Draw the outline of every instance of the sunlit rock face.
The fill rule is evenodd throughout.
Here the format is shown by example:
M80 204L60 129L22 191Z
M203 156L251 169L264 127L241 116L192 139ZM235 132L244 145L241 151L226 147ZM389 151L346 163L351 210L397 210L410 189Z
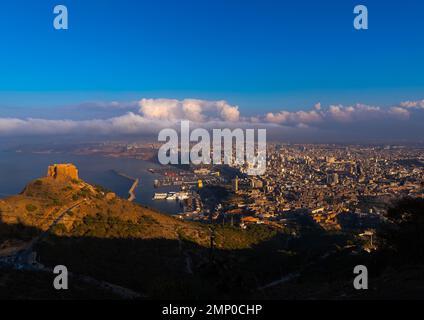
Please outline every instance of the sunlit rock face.
M48 171L47 175L56 179L62 179L67 178L79 180L78 174L78 170L76 166L72 164L55 164L53 165L48 167Z

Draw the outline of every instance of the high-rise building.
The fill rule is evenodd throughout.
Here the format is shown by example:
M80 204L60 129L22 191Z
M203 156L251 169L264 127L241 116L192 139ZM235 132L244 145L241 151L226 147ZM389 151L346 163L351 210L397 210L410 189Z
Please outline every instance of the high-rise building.
M238 192L239 188L239 179L237 175L236 178L232 180L232 188L234 192Z

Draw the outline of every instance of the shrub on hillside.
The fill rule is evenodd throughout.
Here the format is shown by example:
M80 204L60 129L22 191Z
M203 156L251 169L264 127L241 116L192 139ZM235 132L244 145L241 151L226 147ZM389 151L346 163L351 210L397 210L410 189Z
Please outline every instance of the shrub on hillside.
M28 204L27 206L26 204L26 210L29 212L33 212L37 210L37 207L36 206L32 204Z

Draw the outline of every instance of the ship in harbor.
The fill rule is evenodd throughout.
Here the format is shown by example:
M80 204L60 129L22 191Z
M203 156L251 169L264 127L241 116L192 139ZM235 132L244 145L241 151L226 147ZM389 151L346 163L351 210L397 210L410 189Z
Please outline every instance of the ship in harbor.
M177 194L174 192L169 192L167 197L166 200L177 200Z
M168 194L166 193L155 193L154 198L153 196L153 200L163 200L167 198Z
M181 200L179 201L187 200L189 197L189 193L185 191L181 191L179 192L158 193L155 193L153 199L154 200Z
M180 201L189 199L189 193L186 191L179 191L181 192L177 192L176 195L178 199L179 201L180 199Z

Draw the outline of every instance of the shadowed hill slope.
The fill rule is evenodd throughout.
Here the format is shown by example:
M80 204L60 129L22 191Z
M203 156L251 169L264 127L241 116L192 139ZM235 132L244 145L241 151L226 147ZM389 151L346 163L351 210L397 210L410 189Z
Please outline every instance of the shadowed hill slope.
M81 180L46 177L30 182L21 194L0 200L0 256L10 256L31 248L37 255L37 261L48 268L61 264L66 266L73 272L113 283L142 293L148 297L174 298L192 297L195 291L197 296L210 297L225 293L218 287L231 285L233 276L239 270L232 270L233 266L225 261L239 260L238 253L275 236L275 233L266 227L259 227L249 232L234 228L208 225L183 221L120 198L101 187L92 186ZM213 244L215 252L211 251L211 226L215 229ZM253 276L253 270L247 270ZM239 286L233 286L233 290Z
M245 230L229 226L200 224L182 221L120 198L101 187L90 185L81 180L47 177L33 181L18 195L0 200L0 266L4 276L0 278L0 297L11 298L76 298L80 292L82 298L121 298L103 288L101 283L108 283L139 294L140 298L154 299L219 298L312 299L323 298L327 299L397 297L416 297L422 286L422 265L399 266L400 278L410 284L400 284L394 277L399 269L393 263L394 254L387 252L369 254L360 250L351 235L338 232L333 233L310 227L298 230L295 237L290 230L276 230L264 225L254 225ZM37 262L42 264L42 269L18 271L3 263L5 257L21 257L23 252L33 252L37 254ZM66 294L56 292L52 287L53 275L49 270L57 265L65 265L75 276L70 281L70 292ZM354 265L365 263L369 267L372 287L368 292L357 293L352 286ZM16 290L9 289L12 278L17 280ZM96 280L87 283L79 281L85 277ZM413 270L410 280L404 270ZM407 210L396 208L396 212ZM416 211L421 212L420 206Z

